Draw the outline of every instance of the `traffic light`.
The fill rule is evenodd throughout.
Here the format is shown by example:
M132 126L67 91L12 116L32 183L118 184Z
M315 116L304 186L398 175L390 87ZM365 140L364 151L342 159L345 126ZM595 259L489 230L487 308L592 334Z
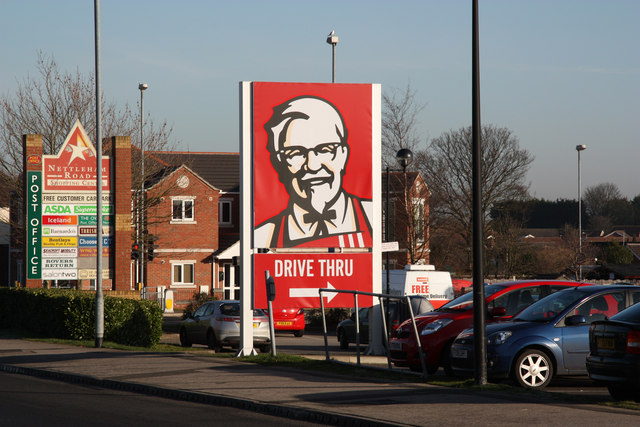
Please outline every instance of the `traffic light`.
M147 260L152 262L155 257L155 249L159 246L155 243L158 239L158 237L154 235L148 235L147 250Z
M132 244L131 253L131 259L134 260L138 260L140 257L140 244L137 242L136 242Z

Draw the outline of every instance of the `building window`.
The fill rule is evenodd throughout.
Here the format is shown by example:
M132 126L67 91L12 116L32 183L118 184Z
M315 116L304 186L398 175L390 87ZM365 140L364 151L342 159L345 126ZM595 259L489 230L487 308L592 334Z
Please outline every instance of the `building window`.
M194 285L194 278L195 262L190 261L188 262L176 262L172 263L172 285L180 286L181 285Z
M229 200L220 200L219 205L219 225L232 225L232 202Z
M185 221L194 222L194 199L192 198L185 199L185 198L176 199L172 199L172 222L187 222Z

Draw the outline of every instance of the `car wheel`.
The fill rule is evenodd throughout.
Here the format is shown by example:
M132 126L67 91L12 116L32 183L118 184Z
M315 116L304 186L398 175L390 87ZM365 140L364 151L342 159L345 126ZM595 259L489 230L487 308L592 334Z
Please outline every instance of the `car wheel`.
M345 333L344 330L340 329L338 332L338 340L340 344L340 348L344 350L348 349L349 345L349 343Z
M181 328L179 334L180 339L180 343L182 347L190 347L193 345L192 344L189 339L186 330L183 328Z
M451 360L451 350L452 342L446 344L442 350L440 363L444 370L446 376L452 377L455 376L454 370L452 369Z
M422 372L422 367L419 363L418 365L409 365L409 367L410 371L415 372ZM427 366L427 371L429 374L429 369ZM437 366L436 369L437 371Z
M608 390L613 399L618 401L635 400L640 400L640 390L632 387L627 386L615 385L608 386Z
M296 330L298 331L294 331L293 334L296 337L302 337L304 334L304 330Z
M270 347L266 345L261 345L257 347L259 348L257 349L261 352L259 353L266 353L270 352Z
M207 342L208 348L216 352L220 352L222 347L221 346L216 340L214 332L210 329L207 334Z
M538 389L545 387L550 383L553 375L553 366L550 357L543 351L535 349L531 349L522 353L517 359L513 369L513 375L518 384L523 387Z

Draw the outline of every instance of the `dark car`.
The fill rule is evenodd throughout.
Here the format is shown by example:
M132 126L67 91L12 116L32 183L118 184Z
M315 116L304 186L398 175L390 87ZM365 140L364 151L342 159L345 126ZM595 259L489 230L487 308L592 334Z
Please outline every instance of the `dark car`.
M557 292L529 306L508 322L495 323L486 327L487 376L492 379L502 379L511 378L522 387L537 389L547 386L555 375L567 376L586 375L586 357L589 351L589 329L592 322L612 316L625 309L640 298L640 287L628 285L593 285L576 287ZM451 359L454 372L472 374L474 364L473 329L469 329L458 335L451 348Z
M589 343L590 353L586 360L586 366L590 377L598 382L607 386L612 397L617 400L633 400L640 401L640 303L640 294L634 294L634 305L606 320L593 322L589 332Z
M449 358L451 344L458 334L464 330L471 327L473 322L473 292L468 292L453 300L432 312L416 317L416 324L424 357L425 364L428 372L433 374L441 365L445 370L447 374L452 374ZM576 286L578 282L560 281L529 280L506 282L498 284L485 285L485 299L488 311L487 316L487 322L502 321L507 320L535 301L559 290ZM418 371L422 370L418 347L410 320L407 320L394 331L390 343L390 353L392 362L397 366L408 366L413 370Z
M338 324L336 331L337 338L340 344L340 349L348 349L350 343L356 343L356 331L355 312L350 318L344 320ZM391 329L395 329L405 320L411 317L405 300L389 300L389 317L391 320ZM359 308L360 344L367 344L369 336L369 307ZM422 296L410 296L411 303L411 307L415 316L416 315L433 311L433 306L426 297Z

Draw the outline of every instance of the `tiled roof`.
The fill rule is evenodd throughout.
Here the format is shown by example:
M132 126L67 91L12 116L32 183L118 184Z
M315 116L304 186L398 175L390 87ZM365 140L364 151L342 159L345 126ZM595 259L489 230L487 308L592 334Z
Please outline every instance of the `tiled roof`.
M171 152L156 151L148 153L163 162L173 166L179 166L184 164L213 186L219 189L224 193L239 193L240 189L240 162L239 153L199 152Z

